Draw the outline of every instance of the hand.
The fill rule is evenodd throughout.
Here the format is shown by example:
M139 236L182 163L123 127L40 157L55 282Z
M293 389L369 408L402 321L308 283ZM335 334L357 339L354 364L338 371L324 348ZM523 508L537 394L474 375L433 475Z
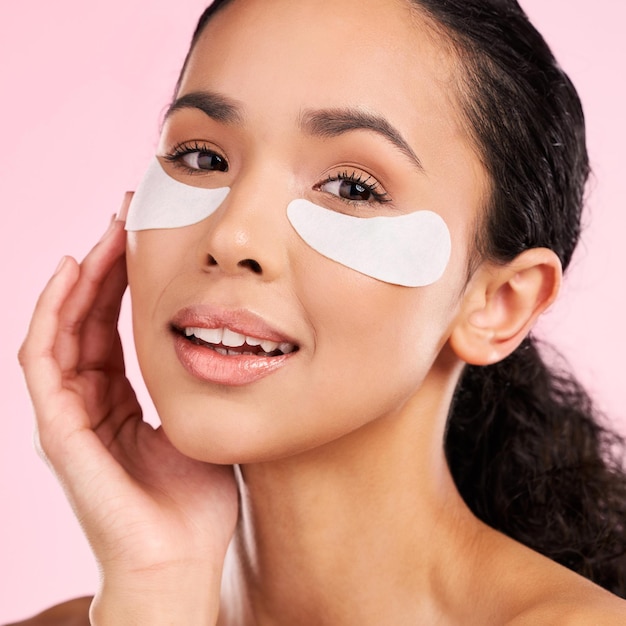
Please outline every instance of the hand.
M126 376L117 324L122 296L126 287L124 222L114 220L105 235L80 264L66 256L39 298L28 333L19 355L35 410L40 451L59 478L91 544L103 574L102 604L127 595L127 600L154 596L159 602L170 596L183 607L185 594L192 594L198 588L216 604L224 556L237 519L237 493L232 468L207 464L187 458L173 447L161 428L154 429L144 421L133 390Z

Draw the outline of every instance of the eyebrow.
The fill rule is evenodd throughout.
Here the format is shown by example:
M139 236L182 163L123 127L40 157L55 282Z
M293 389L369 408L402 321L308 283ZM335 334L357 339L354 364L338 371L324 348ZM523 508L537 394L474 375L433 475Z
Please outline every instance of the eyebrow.
M303 112L300 118L300 125L306 132L319 137L333 137L356 130L366 130L375 132L387 139L407 157L411 160L420 171L424 171L423 165L408 143L397 129L391 125L387 119L379 115L352 108L333 108L331 109L309 110Z
M238 102L223 95L214 92L204 91L199 91L186 94L175 100L168 108L165 115L165 119L168 119L174 112L185 109L198 109L204 113L209 117L219 122L229 124L241 123L243 118L242 112L243 108Z
M335 137L356 130L366 130L375 132L388 140L420 170L424 171L422 163L400 132L386 119L379 115L353 108L332 108L326 109L304 110L300 116L300 128L312 135L319 137ZM185 109L197 109L216 121L228 124L243 123L243 106L237 101L221 94L209 91L198 91L186 94L175 100L166 111L165 120L177 111Z

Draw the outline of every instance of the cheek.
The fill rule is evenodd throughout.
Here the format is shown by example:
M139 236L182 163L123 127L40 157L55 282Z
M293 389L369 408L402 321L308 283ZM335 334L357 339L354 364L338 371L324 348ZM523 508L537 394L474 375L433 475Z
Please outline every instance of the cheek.
M129 288L131 299L134 334L139 360L143 371L143 361L152 358L149 353L157 349L160 344L154 341L154 333L162 333L165 328L165 322L159 315L159 304L172 283L184 272L189 259L185 250L191 250L191 243L181 229L177 231L161 231L129 232L126 256Z
M158 311L182 287L195 285L190 248L194 247L181 230L162 233L151 231L129 234L128 265L137 352L144 377L167 434L179 450L190 456L207 461L228 463L267 460L298 453L330 442L402 407L419 389L443 343L451 314L451 271L433 285L421 288L397 287L360 274L322 256L301 242L291 259L288 300L311 330L311 338L292 367L255 384L250 389L224 390L187 380L182 374L173 355L166 326Z
M127 269L129 289L132 305L133 324L136 343L138 332L147 328L148 315L155 296L159 290L159 286L152 261L153 255L149 251L151 247L147 241L149 235L129 232L126 256Z
M154 297L159 293L178 275L182 274L193 260L194 243L191 239L188 229L180 229L167 230L153 230L141 232L128 232L126 256L129 285L131 293L135 299L141 302L146 298Z
M332 385L333 393L344 398L345 405L370 414L373 406L380 412L389 411L396 402L403 401L420 387L447 338L453 314L451 290L446 281L425 288L408 288L391 285L365 277L347 269L339 268L323 273L309 272L307 283L307 293L300 297L304 307L310 313L316 332L314 386Z

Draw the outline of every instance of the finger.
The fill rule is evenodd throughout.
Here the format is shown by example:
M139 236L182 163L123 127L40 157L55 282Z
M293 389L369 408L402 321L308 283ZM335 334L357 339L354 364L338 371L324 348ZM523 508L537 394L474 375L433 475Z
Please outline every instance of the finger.
M24 371L27 385L33 404L37 424L36 441L40 452L60 478L65 486L77 481L77 476L82 480L94 475L106 465L110 466L111 460L101 442L91 430L90 418L84 407L84 399L68 387L54 355L54 349L58 332L60 310L78 280L80 268L74 259L67 257L44 289L36 305L27 336L20 350L18 357Z
M103 237L89 253L81 264L80 277L62 309L60 316L60 323L55 354L63 371L75 371L78 365L81 354L80 336L82 327L89 313L104 282L117 261L123 256L125 249L125 233L122 221L114 220Z
M18 355L19 361L23 368L27 384L37 417L46 420L50 413L51 400L62 390L62 374L54 353L59 323L59 312L78 279L79 269L75 260L65 256L56 272L44 289L37 302L27 335Z
M97 360L101 350L89 348L91 346L98 346L103 342L111 347L110 358L110 365L115 369L123 373L125 370L122 346L117 328L123 296L128 284L128 279L126 273L126 257L119 259L113 267L103 287L99 292L93 307L93 314L87 320L83 335L83 347L84 363L83 367L97 367L102 364ZM129 207L134 195L133 191L127 191L124 195L122 206L117 216L117 221L125 222ZM92 341L84 341L87 336Z
M121 353L114 350L116 344L115 340L118 335L117 325L123 296L127 284L125 260L123 257L116 261L97 293L90 311L82 325L80 344L80 355L76 370L81 371L97 369L115 369L124 372L124 365Z
M127 286L127 280L125 258L121 257L116 262L98 291L91 312L84 322L82 331L81 362L78 367L82 371L89 369L100 369L107 366L123 373L125 369L122 348L117 328L123 295ZM125 221L130 203L134 194L126 191L120 211L117 216L116 221Z
M132 199L134 195L134 192L126 191L123 202L120 210L117 216L116 220L125 222L127 217L128 212Z

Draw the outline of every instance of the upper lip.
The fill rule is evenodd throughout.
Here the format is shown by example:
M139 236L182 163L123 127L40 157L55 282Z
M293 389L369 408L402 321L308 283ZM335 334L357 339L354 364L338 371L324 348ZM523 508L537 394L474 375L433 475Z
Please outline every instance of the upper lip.
M278 343L288 343L298 346L298 342L292 337L279 330L266 321L259 315L243 308L231 309L223 309L213 305L202 304L186 307L178 311L171 320L171 326L178 330L195 327L200 328L227 328L242 335L253 337Z

